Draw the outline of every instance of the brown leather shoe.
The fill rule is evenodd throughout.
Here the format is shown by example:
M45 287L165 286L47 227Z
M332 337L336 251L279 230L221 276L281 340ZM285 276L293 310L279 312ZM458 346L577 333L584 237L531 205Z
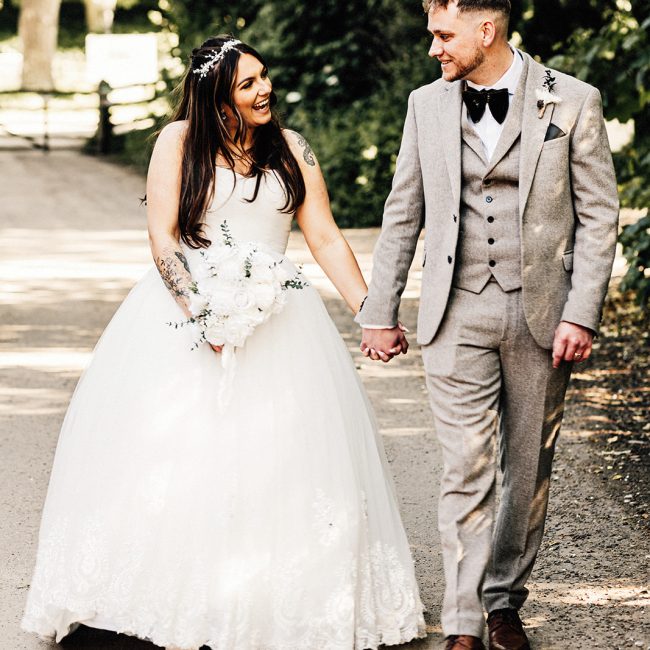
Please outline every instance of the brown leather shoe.
M444 650L485 650L485 647L481 639L473 636L465 635L450 635L445 640Z
M489 636L489 650L530 650L530 645L517 610L508 608L509 609L499 609L489 613L487 621Z

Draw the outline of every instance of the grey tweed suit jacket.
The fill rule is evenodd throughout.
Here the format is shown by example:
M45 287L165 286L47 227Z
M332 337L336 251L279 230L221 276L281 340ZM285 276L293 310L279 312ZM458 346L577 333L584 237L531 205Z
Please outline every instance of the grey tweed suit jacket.
M522 52L527 67L519 171L519 207L523 300L526 320L533 337L541 347L551 349L555 330L562 319L597 331L615 252L619 206L613 165L603 118L599 90L563 73L551 71L556 80L554 92L562 101L549 105L540 119L536 91L542 90L546 69ZM372 280L367 297L355 319L358 323L396 325L400 301L421 229L425 227L425 255L417 333L420 345L432 342L444 315L451 288L460 226L462 81L448 82L440 79L411 93L392 188L385 205L382 232L375 248Z

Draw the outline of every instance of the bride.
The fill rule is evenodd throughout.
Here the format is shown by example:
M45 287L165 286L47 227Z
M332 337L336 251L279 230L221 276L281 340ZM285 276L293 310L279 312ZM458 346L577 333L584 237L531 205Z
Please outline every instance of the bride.
M311 148L299 134L281 129L272 109L275 99L265 62L253 48L230 37L216 37L193 51L178 110L159 136L150 163L147 184L147 213L152 253L156 264L129 293L103 334L72 398L60 435L41 524L37 558L22 628L58 642L81 624L133 635L167 648L229 650L362 650L403 643L426 633L411 556L373 413L347 350L315 289L288 290L285 308L261 324L237 352L226 408L218 407L217 391L224 374L220 347L204 344L192 351L192 331L167 325L189 318L191 276L202 262L201 251L220 238L224 220L234 240L257 242L296 271L284 256L293 217L297 220L312 253L354 312L367 291L353 253L333 221L323 178ZM407 351L405 338L394 352Z

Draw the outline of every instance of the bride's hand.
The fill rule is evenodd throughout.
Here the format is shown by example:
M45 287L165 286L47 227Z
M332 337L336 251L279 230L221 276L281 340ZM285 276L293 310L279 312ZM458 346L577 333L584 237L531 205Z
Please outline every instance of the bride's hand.
M212 349L217 353L221 353L222 351L223 346L218 346L211 344L209 344Z

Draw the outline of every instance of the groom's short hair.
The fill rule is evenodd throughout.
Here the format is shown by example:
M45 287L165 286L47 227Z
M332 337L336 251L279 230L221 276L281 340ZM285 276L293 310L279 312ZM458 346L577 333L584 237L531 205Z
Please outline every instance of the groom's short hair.
M510 0L455 0L459 13L470 11L482 11L487 10L496 11L508 17L510 16L511 6ZM423 0L423 8L427 14L431 9L446 8L453 0Z

